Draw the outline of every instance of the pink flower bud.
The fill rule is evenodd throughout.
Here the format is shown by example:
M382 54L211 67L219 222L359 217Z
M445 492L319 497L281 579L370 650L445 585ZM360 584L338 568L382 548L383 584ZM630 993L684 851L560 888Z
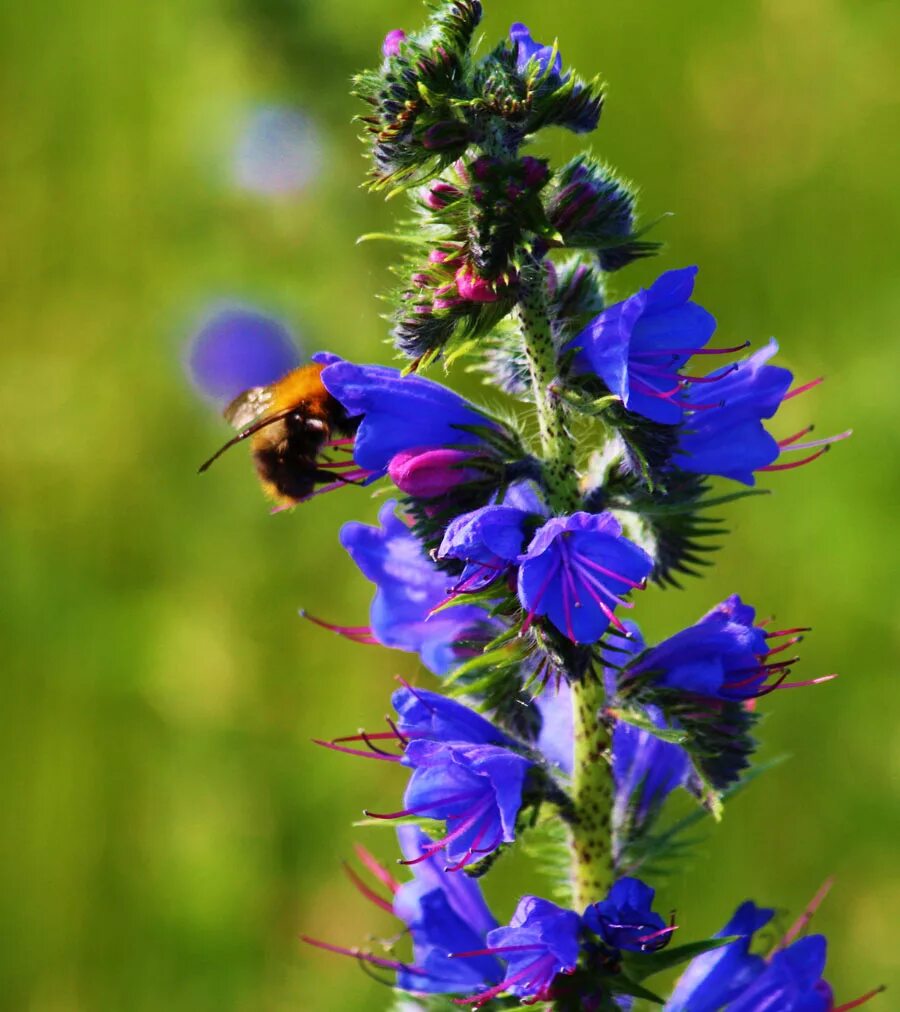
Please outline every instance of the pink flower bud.
M382 50L383 55L388 58L399 55L400 45L406 37L406 33L401 29L396 29L389 32L383 41Z
M494 302L498 300L498 295L489 282L479 276L470 265L463 265L457 272L455 276L458 291L461 297L468 301L484 303Z
M448 183L442 181L438 181L431 186L426 193L425 200L426 205L433 210L439 210L461 197L461 191L456 187Z
M467 451L443 448L418 448L395 454L388 466L388 472L395 485L407 494L419 498L434 498L445 494L457 485L482 477L479 470L460 466L473 458Z

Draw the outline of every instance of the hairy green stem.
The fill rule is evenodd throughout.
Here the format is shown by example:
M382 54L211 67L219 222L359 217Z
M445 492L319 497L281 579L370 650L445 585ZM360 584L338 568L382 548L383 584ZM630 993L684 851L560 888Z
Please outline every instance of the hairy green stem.
M556 513L567 513L577 508L579 499L577 477L574 468L574 444L567 430L563 405L550 389L557 375L557 360L547 307L545 271L540 264L530 259L520 270L520 294L517 311L530 373L540 435L543 472L551 508Z
M604 897L612 883L613 863L611 820L614 790L610 760L610 731L600 715L604 702L603 686L592 669L582 679L572 684L574 767L572 782L572 799L575 810L571 833L572 863L571 872L574 906L577 912ZM543 472L550 506L554 513L565 514L577 509L580 499L575 462L575 444L566 426L564 404L550 389L557 374L557 359L547 307L546 276L540 264L529 260L520 270L520 296L517 310L524 347L529 367L540 435Z

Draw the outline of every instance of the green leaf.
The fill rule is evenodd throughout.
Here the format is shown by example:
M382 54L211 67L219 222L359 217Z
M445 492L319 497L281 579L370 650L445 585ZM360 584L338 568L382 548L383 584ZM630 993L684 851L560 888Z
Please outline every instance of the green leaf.
M683 746L687 743L689 735L682 730L670 728L660 728L642 712L634 709L617 707L609 711L610 715L623 722L652 734L656 738L669 743Z
M664 1006L664 1000L653 992L648 990L635 981L629 978L623 972L607 979L611 991L616 994L624 994L647 1001L660 1006Z
M669 948L652 953L623 953L623 965L632 977L638 980L643 980L655 974L689 961L697 956L729 944L743 936L735 936L717 937Z

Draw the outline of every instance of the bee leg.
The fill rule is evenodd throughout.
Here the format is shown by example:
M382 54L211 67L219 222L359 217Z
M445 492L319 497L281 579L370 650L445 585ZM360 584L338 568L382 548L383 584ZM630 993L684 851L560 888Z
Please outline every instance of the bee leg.
M347 478L342 475L335 472L322 469L316 469L313 473L313 480L318 483L325 483L330 484L336 481L362 487L365 485L365 481L351 479Z

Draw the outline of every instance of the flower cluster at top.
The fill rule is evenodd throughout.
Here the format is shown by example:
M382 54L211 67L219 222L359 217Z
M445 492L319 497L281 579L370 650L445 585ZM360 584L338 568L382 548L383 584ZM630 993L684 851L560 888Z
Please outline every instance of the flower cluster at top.
M754 758L758 700L780 690L822 683L834 675L791 679L805 627L778 625L733 593L691 625L657 642L647 642L635 620L653 584L673 584L705 564L719 526L707 510L754 492L732 486L713 494L716 478L752 487L760 476L808 464L849 433L819 439L793 418L795 398L817 386L774 362L778 345L716 338L717 320L695 299L696 267L672 268L624 299L607 296L608 277L657 249L637 220L635 192L597 157L582 154L558 169L522 149L549 125L587 134L599 125L603 88L568 69L556 44L540 43L522 23L480 59L472 50L482 6L477 0L436 0L427 28L416 34L394 29L384 39L380 65L355 79L372 152L372 188L407 191L413 205L392 313L392 340L406 368L359 364L322 352L284 382L245 391L227 410L252 443L263 483L293 470L302 476L290 504L330 490L393 485L375 524L349 522L339 541L375 591L367 624L353 626L303 612L312 622L357 641L413 653L442 684L443 694L402 682L385 727L318 742L333 753L394 765L406 786L366 813L372 823L395 822L410 879L399 883L366 849L358 854L378 887L349 871L361 892L406 928L379 953L306 939L391 973L413 1009L506 1008L543 1001L561 1012L611 1012L644 998L675 1012L836 1010L824 973L825 939L793 929L766 951L758 935L773 913L745 902L718 936L679 945L684 928L653 910L654 890L640 878L670 863L686 845L683 832L744 785ZM525 894L505 926L490 913L476 880L523 839L569 864L555 902ZM423 373L438 361L448 370L459 361L525 408L492 412ZM645 983L652 975L687 964L667 1002ZM673 822L670 800L676 792L697 802L696 816ZM303 389L288 404L282 389Z

